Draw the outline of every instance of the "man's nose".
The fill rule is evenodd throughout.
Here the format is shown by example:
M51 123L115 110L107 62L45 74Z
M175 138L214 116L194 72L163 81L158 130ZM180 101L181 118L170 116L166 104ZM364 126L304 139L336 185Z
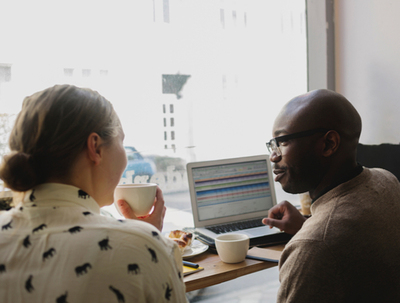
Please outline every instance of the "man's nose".
M271 153L269 158L271 162L279 162L281 159L281 155L278 155L275 151Z

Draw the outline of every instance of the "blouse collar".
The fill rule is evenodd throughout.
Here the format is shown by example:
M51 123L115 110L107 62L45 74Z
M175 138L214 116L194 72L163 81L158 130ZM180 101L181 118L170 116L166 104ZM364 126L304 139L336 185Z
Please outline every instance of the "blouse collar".
M41 184L26 192L23 199L23 203L27 206L45 205L66 206L71 206L74 204L86 208L94 213L100 214L100 207L94 199L84 191L74 186L64 184L56 183L44 183L46 184Z

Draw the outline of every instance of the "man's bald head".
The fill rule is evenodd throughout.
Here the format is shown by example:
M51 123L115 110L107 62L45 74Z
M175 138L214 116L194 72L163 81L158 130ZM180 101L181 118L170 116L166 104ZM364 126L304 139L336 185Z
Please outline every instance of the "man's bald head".
M360 116L351 103L343 96L335 92L324 89L318 89L296 97L289 101L283 108L275 121L274 130L276 136L284 132L290 133L319 128L323 128L336 131L340 134L343 144L350 143L357 145L360 136L362 123Z

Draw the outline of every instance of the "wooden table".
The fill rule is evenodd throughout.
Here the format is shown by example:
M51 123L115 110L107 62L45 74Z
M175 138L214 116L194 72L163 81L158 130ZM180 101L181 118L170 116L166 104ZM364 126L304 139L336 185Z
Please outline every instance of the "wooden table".
M204 270L194 273L184 277L187 292L203 288L231 280L239 277L245 275L276 266L279 264L277 263L260 261L249 259L237 264L228 264L221 261L218 255L208 251L204 253L189 259L190 262L198 263ZM249 250L248 255L249 255L279 260L284 245L277 245L264 248L255 247Z

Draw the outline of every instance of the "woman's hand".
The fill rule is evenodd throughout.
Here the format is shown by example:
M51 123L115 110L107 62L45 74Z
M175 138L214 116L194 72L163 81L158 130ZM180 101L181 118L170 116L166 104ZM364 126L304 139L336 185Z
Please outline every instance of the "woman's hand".
M276 227L285 232L293 235L297 233L301 228L306 219L292 204L287 201L283 201L275 206L269 210L268 217L263 219L262 223L271 227Z
M163 225L166 209L164 200L163 195L161 189L157 187L156 195L153 212L145 217L137 217L132 209L129 205L125 200L117 200L117 204L120 211L125 218L130 219L140 220L151 224L161 231L162 231Z

